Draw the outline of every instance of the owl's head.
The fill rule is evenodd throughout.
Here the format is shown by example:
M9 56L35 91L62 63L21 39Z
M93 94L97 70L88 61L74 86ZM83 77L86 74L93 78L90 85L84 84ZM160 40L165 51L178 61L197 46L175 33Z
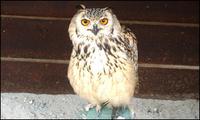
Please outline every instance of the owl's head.
M106 7L107 8L87 8L83 5L80 5L80 9L77 12L73 17L70 24L69 29L69 33L72 32L77 32L75 33L81 35L85 36L96 37L104 35L108 35L115 34L121 31L121 27L119 22L115 15L113 14L112 10Z

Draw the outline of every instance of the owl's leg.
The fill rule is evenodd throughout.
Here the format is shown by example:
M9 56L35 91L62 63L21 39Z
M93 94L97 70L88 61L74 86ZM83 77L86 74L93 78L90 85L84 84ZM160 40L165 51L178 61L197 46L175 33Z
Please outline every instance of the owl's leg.
M90 111L88 110L92 108L96 106L92 104L89 104L84 107L85 109L85 111Z

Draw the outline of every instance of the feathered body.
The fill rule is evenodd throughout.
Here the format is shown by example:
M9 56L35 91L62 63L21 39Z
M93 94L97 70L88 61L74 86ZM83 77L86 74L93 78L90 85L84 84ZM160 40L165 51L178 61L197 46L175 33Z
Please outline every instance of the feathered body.
M103 104L101 103L107 102L109 106L113 106L116 107L121 106L128 105L134 93L135 87L138 80L138 59L137 44L135 35L128 29L122 27L116 17L110 9L106 8L94 8L88 9L84 8L79 10L73 17L69 26L69 35L71 40L73 44L73 48L68 69L68 76L71 85L76 93L83 98L87 100L92 104L97 106ZM97 24L100 29L97 34L92 33L89 28L93 29L92 28L93 24ZM86 26L82 26L80 21L84 18L85 19L89 19L91 25ZM108 24L103 26L98 22L101 18L105 18L105 17L109 20Z

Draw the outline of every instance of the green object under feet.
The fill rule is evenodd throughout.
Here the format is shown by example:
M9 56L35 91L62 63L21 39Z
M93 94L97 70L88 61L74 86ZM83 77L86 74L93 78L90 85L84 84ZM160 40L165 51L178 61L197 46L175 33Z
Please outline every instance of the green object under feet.
M123 107L113 110L112 108L104 107L101 109L99 113L97 111L96 113L96 108L94 108L96 107L92 108L88 111L83 111L82 114L82 118L85 119L105 119L120 118L129 119L133 119L133 115L128 107ZM113 115L114 113L114 117Z
M133 117L134 113L132 113L128 107L121 107L117 109L116 110L116 111L114 115L114 118L122 118L129 119L133 119L134 115ZM114 113L114 110L113 111Z

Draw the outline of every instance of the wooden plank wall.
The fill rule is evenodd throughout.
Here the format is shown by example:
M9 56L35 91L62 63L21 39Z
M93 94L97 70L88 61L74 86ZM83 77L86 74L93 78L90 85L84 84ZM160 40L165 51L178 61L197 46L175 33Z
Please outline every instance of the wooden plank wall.
M121 22L132 29L138 38L139 60L139 73L140 83L138 91L135 96L139 97L169 99L199 98L199 1L144 1L140 2L124 1L69 1L1 1L1 92L22 92L56 94L74 93L70 85L66 76L69 59L72 47L71 41L69 39L67 31L70 19L76 11L75 5L82 3L88 7L111 7Z

